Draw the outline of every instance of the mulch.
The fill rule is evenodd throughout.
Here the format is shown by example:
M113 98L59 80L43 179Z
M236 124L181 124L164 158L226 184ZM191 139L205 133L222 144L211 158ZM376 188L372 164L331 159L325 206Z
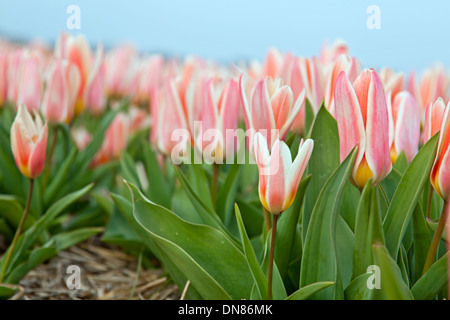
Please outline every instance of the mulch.
M102 242L94 238L89 240L62 252L56 257L32 270L19 284L20 290L12 299L31 300L125 300L129 299L136 300L168 300L183 299L183 295L178 288L161 268L154 268L146 269L138 264L138 258L125 253L119 248ZM81 289L69 289L66 282L73 274L66 269L73 264L80 267Z

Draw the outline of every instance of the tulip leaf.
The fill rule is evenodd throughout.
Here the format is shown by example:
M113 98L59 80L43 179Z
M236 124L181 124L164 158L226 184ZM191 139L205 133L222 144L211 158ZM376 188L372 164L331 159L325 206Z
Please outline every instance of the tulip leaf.
M322 282L318 282L311 284L299 289L286 298L286 300L305 300L307 299L316 293L335 284L336 283L328 281L324 281Z
M313 210L304 245L303 254L301 263L300 282L301 287L317 282L324 281L331 281L336 282L336 286L324 289L314 295L313 298L318 299L339 299L343 298L343 294L342 281L336 256L336 218L338 214L346 182L348 181L356 155L356 147L335 171L320 192Z
M380 278L380 289L373 290L373 299L400 300L409 300L413 299L413 296L407 285L403 280L401 272L398 266L389 254L385 246L379 245L374 245L373 249L374 255L374 265L379 266Z
M235 208L235 213L237 221L242 244L247 263L251 272L256 285L256 288L261 299L265 300L267 299L268 287L267 279L264 273L259 264L257 259L253 248L251 244L245 229L242 218L239 208L236 203Z
M344 292L346 300L372 300L372 294L373 290L378 290L375 288L369 290L368 282L369 278L373 274L369 272L365 272L354 278L346 288Z
M24 210L18 199L14 196L6 195L0 195L0 217L4 218L16 229L18 226L22 217ZM24 229L27 229L34 224L35 220L34 216L28 215L25 222Z
M253 283L252 276L243 253L224 233L210 226L193 224L181 219L171 211L148 200L142 194L134 185L128 183L133 199L133 214L137 222L144 228L155 243L166 256L167 260L171 261L173 265L182 266L182 271L191 284L204 299L238 299L249 298Z
M434 160L439 135L435 134L421 149L415 157L402 178L394 194L384 220L383 225L385 233L386 246L392 257L396 260L399 250L401 242L405 233L411 217L424 187L429 178L430 173Z
M49 224L55 220L59 214L60 214L70 205L91 190L94 184L90 184L79 190L69 194L55 203L28 229L19 237L16 247L12 255L11 261L5 274L8 278L8 272L22 259L26 252L35 242L38 237L45 231ZM0 262L0 270L5 262L3 258Z
M44 195L44 203L46 207L53 201L58 190L66 183L67 183L67 179L73 164L76 158L77 152L77 148L74 147L70 153L67 157L62 163L55 175L51 179L49 185L45 188Z
M235 221L233 213L233 206L235 201L237 190L239 183L239 179L242 166L238 164L233 164L227 173L226 178L223 185L218 191L218 195L217 199L216 208L217 213L227 228L234 234L233 231L238 229Z
M20 288L16 285L14 285L2 283L1 285L0 283L0 300L5 300L11 298L19 289Z
M144 165L149 183L147 193L146 193L150 200L167 208L170 208L170 191L168 187L168 184L159 165L156 154L149 145L148 143L144 143L142 148L143 150Z
M188 195L190 200L192 204L195 208L202 219L204 223L224 232L232 241L236 243L238 242L227 230L217 214L209 207L205 204L193 189L182 172L178 167L174 167L176 173L182 186Z
M353 274L352 278L354 279L362 274L366 273L367 267L374 264L373 261L373 257L372 248L374 244L384 245L384 238L381 215L379 187L372 186L372 179L369 179L362 192L361 198L358 207L355 229L355 237L353 259Z
M306 234L313 209L320 192L327 181L332 174L339 165L339 137L336 121L326 108L322 105L316 117L311 130L310 138L314 140L314 149L309 160L307 172L312 175L311 181L307 190L305 199L304 210L302 220L303 240L305 240Z
M283 213L279 219L277 229L277 235L275 247L275 260L281 276L284 280L287 274L287 270L289 265L297 227L299 220L302 204L308 185L312 176L308 176L301 181L298 187L297 193L290 208Z
M414 285L411 290L413 295L416 300L429 300L434 298L443 287L447 284L448 278L448 257L449 253L447 253L433 264L428 270Z
M421 277L423 268L425 264L426 259L431 242L431 238L429 230L423 213L420 204L418 204L415 209L412 218L413 229L414 235L414 265L413 280L414 282Z
M66 232L59 233L52 237L43 247L53 247L59 252L90 238L104 231L104 228L100 227L89 227L87 228L82 228Z
M123 152L120 158L120 166L124 179L132 183L137 186L142 190L143 189L137 171L136 166L132 157L127 152Z

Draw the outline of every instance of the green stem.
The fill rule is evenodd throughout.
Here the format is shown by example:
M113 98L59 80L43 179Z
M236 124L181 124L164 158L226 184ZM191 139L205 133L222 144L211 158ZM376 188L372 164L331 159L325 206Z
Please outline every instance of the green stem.
M47 156L43 174L43 185L46 186L49 178L51 166L51 164L55 148L57 140L58 130L58 126L57 124L54 128L48 156Z
M267 209L263 207L263 212L265 224L266 236L267 234L270 230L271 229L270 214L267 210Z
M446 221L448 216L448 212L450 208L447 201L446 201L442 212L436 229L429 249L422 273L422 275L426 273L433 263L434 262L439 243L444 230Z
M429 189L429 191L428 195L426 211L426 218L429 219L430 217L431 208L433 193L433 188L430 184Z
M220 169L220 165L216 163L213 163L212 171L212 175L211 192L213 205L216 206L216 202L218 189L218 181Z
M4 277L11 259L13 253L19 237L25 224L26 219L28 215L31 203L32 196L34 183L34 179L30 179L30 181L26 206L21 219L19 225L12 242L7 253L6 259L0 274L0 284L4 279Z
M272 231L271 242L269 258L268 282L268 292L267 296L268 300L272 300L272 285L273 271L273 267L275 243L276 232L278 217L278 215L273 215Z

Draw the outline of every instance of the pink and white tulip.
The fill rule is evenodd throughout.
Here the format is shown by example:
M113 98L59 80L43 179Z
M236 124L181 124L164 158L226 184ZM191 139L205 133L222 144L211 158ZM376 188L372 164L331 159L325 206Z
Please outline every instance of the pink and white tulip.
M267 77L256 82L251 92L248 92L248 88L244 74L240 76L240 94L244 111L244 117L247 129L256 132L261 132L266 138L271 148L276 140L276 139L285 140L294 120L300 111L301 107L304 105L305 93L304 88L294 102L294 95L291 88L287 85L283 84L281 78L272 79L271 77ZM253 150L253 135L250 135L249 142L249 150Z
M107 91L106 86L106 67L104 59L104 55L103 46L100 44L97 51L92 69L87 79L86 84L84 95L85 95L84 99L87 107L93 115L98 115L102 114L106 107L106 95Z
M450 107L448 103L444 112L441 126L439 135L439 139L437 151L433 167L431 173L430 177L431 183L438 194L446 201L449 199L450 195Z
M358 60L353 57L349 57L345 55L341 55L337 57L336 61L331 69L327 72L326 79L326 87L324 95L325 100L324 101L326 107L336 119L335 101L334 103L335 88L336 82L341 72L345 72L350 82L353 83L356 79L360 73L360 64Z
M424 144L441 129L442 121L444 116L445 106L445 102L440 96L434 103L430 102L427 107L425 114L422 138Z
M48 135L48 130L47 123L43 124L39 115L36 112L34 120L25 105L19 105L18 112L11 128L11 142L12 152L17 166L24 176L30 179L33 179L39 176L42 172L45 164Z
M388 94L387 98L387 102L389 114L389 138L391 161L395 163L400 153L403 151L408 161L411 162L418 151L420 139L420 113L418 105L414 97L407 91L402 91L397 93L391 105L391 93Z
M36 52L26 51L23 56L18 71L18 77L16 106L24 104L30 110L39 110L42 100L43 93L42 68L42 60L40 55Z
M340 156L341 162L345 159L353 148L358 144L358 150L350 179L352 183L360 188L364 187L368 180L372 177L372 183L377 184L388 175L392 167L390 156L389 133L389 117L385 94L381 81L373 69L365 69L358 77L352 85L345 72L341 72L337 78L335 90L335 102L340 144Z
M75 103L80 85L80 77L78 69L75 65L71 64L66 60L56 58L51 64L48 71L45 91L41 108L44 115L47 120L52 123L69 123L73 117Z
M233 157L237 149L237 142L234 135L235 131L238 127L238 123L240 104L239 87L237 81L230 79L227 81L210 78L203 81L203 110L201 120L201 126L202 132L196 136L196 145L202 151L204 156L208 162L212 163L216 161L220 163L227 157Z
M297 155L293 162L289 148L284 142L278 139L274 143L270 153L266 140L262 134L257 132L254 137L254 147L255 159L258 166L259 176L259 184L258 188L260 200L263 205L268 211L274 215L279 215L288 209L294 200L298 187L313 150L314 142L310 139L301 142Z

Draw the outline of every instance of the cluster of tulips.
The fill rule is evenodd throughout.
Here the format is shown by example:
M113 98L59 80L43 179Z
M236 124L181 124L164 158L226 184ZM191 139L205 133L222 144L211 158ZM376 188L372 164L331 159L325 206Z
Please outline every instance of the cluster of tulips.
M192 299L430 299L447 297L447 258L445 225L450 208L446 203L450 194L450 107L444 103L450 98L450 74L440 65L426 69L419 78L413 71L407 76L390 68L366 69L342 41L324 45L318 57L308 58L270 48L264 60L222 65L193 56L182 59L140 54L129 44L106 50L98 43L95 53L82 35L74 36L62 33L52 50L38 43L24 45L0 41L1 168L0 211L10 211L11 198L25 208L18 215L0 213L0 229L11 242L0 263L0 297L10 297L17 290L15 286L29 270L65 248L102 231L105 240L162 263L174 282ZM85 202L108 214L97 225L79 223L94 218ZM367 271L374 266L379 267L379 278ZM246 130L242 139L236 132ZM237 161L243 152L244 163ZM28 184L28 194L21 189Z

